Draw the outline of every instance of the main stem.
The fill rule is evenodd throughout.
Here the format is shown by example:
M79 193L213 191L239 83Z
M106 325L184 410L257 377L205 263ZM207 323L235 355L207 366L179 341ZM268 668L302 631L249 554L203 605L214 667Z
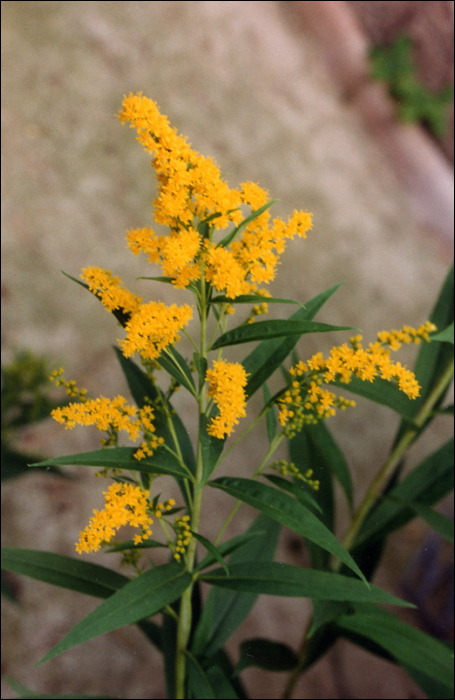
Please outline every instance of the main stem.
M179 619L177 629L176 652L175 683L176 700L184 700L186 695L186 653L191 631L192 617L192 594L194 582L192 582L182 595L180 603ZM201 513L203 486L203 467L202 458L201 435L199 434L198 441L195 479L193 486L193 501L191 515L191 530L197 534ZM202 357L207 358L207 324L205 283L202 276L201 287L200 319L201 323L201 348L200 353ZM190 541L185 557L186 568L189 573L193 573L197 543L197 540L193 537ZM199 417L206 412L206 396L204 383L200 388L198 397ZM202 427L202 421L199 420L199 433Z

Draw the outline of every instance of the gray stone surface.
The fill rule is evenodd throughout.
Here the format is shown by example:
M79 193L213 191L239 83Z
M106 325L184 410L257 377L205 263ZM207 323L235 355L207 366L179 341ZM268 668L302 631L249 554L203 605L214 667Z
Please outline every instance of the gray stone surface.
M26 347L52 358L93 395L113 396L126 390L111 349L120 333L112 319L92 298L61 275L60 268L77 277L82 266L95 265L114 270L137 293L181 301L184 295L134 279L140 275L158 274L126 250L124 237L126 228L150 225L153 184L147 156L135 141L133 132L116 120L123 94L143 90L202 154L214 156L232 187L246 180L257 181L279 200L274 211L286 218L295 207L314 211L314 228L307 240L290 243L271 292L304 301L342 279L346 283L320 316L321 321L359 326L372 340L377 330L425 321L448 266L447 251L416 224L413 213L378 143L374 143L326 70L311 36L293 27L277 2L85 2L2 2L3 41L2 46L2 180L3 348L7 359L13 346ZM164 698L164 687L158 652L146 646L136 629L124 629L84 644L35 669L35 663L96 603L88 598L20 578L21 609L4 603L4 671L33 689L49 693L104 693L117 698ZM44 549L72 555L78 534L101 501L101 485L88 470L73 469L77 479L69 483L35 474L5 488L3 513L5 544ZM361 494L384 458L397 421L389 412L359 401L359 407L334 419L330 426L346 451L354 470L357 492ZM264 635L296 645L309 609L308 601L262 598L248 623L235 634L232 651L240 639ZM349 646L323 660L299 685L298 697L339 697L341 679L353 667ZM70 433L53 424L25 433L24 442L31 450L56 455L96 448L99 437L81 428ZM368 657L370 683L362 686L362 698L421 696L400 670ZM283 676L246 672L252 697L278 697L283 687ZM263 433L232 456L227 471L246 476L252 473L255 456L265 440ZM204 535L215 534L230 505L222 495L209 494ZM300 346L302 356L330 348L341 336L313 337ZM419 459L448 432L441 422L412 458ZM408 555L425 530L413 530L413 537L396 542ZM392 567L377 580L395 591L396 572ZM241 532L252 516L243 508L231 532ZM190 403L182 395L181 408L190 429L194 428ZM291 561L284 533L278 559ZM102 554L89 560L110 564ZM2 698L14 695L4 687ZM190 351L182 340L180 352Z

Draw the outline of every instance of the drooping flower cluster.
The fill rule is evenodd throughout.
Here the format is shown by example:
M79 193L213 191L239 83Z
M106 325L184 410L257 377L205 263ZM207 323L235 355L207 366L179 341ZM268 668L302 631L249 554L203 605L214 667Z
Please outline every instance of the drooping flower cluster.
M142 432L146 431L148 440L140 446L141 452L136 454L138 460L147 454L151 455L156 448L163 443L163 438L154 436L155 428L153 424L154 413L152 408L148 406L138 409L134 406L128 405L125 398L120 395L112 400L102 396L95 399L86 399L81 402L75 402L63 407L56 408L51 413L52 417L58 422L65 425L65 428L72 429L78 424L87 426L94 425L100 430L108 433L108 439L101 442L105 447L116 444L119 431L124 430L132 441L136 440Z
M396 382L400 390L411 399L419 397L420 387L413 372L390 358L390 350L397 350L404 343L418 343L422 339L429 341L429 332L436 330L435 325L428 321L416 329L406 326L400 331L383 331L379 333L375 343L370 343L368 349L364 349L361 342L362 336L358 335L350 339L350 347L346 344L332 348L326 360L320 351L305 363L301 361L289 371L295 379L278 402L280 423L290 437L301 429L304 423L314 423L335 414L335 407L343 409L356 403L336 395L322 388L322 384L338 380L344 383L349 383L353 375L363 380L372 382L376 377Z
M148 494L139 487L131 484L119 483L113 483L105 493L105 507L102 511L94 510L94 514L85 530L80 533L80 538L75 550L80 554L84 552L97 551L104 543L109 543L118 529L124 525L141 528L141 534L137 534L134 538L135 544L147 539L152 535L151 525L153 521L148 512L150 505Z
M207 370L206 379L209 383L208 396L213 398L219 409L219 415L212 418L208 429L209 434L218 438L223 438L231 433L239 418L245 416L246 397L244 388L247 383L247 375L243 366L238 363L231 363L221 360L213 362L213 369Z
M231 300L240 295L256 292L259 284L268 283L274 279L279 256L285 250L285 241L297 235L304 237L312 227L312 214L295 211L287 224L277 217L269 226L270 215L267 208L258 216L244 226L240 240L232 240L231 246L212 241L213 232L230 224L239 225L243 218L240 206L247 205L254 211L266 206L269 200L268 193L255 183L243 183L239 189L230 189L223 180L215 161L202 156L191 148L187 141L171 127L166 117L161 115L155 103L139 94L125 97L119 118L122 122L129 121L131 127L136 127L139 141L154 157L152 164L157 174L159 194L154 203L155 220L170 227L170 235L157 235L152 229L142 228L128 231L128 245L135 255L145 252L149 261L161 265L165 275L171 277L175 286L183 288L202 277ZM194 228L197 220L206 224L204 237Z

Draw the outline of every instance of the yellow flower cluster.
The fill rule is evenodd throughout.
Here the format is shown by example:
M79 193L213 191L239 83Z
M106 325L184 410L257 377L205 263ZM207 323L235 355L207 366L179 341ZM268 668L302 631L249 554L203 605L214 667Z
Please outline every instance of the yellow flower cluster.
M178 306L174 304L167 306L162 302L152 302L142 304L126 323L125 328L128 337L120 343L124 356L129 357L138 351L145 360L155 360L167 346L172 344L179 340L178 332L191 320L193 312L189 305Z
M135 545L153 535L150 525L154 522L147 512L150 506L148 495L140 488L131 484L119 483L113 483L105 493L105 507L102 511L95 510L94 514L85 530L80 533L80 538L75 550L80 554L84 552L97 551L105 543L110 542L116 531L124 525L141 528L141 534L136 535L134 539Z
M138 309L142 299L131 292L122 286L120 278L113 275L111 271L101 269L97 267L89 267L82 270L81 278L86 280L89 287L90 291L100 298L103 304L110 313L118 309L126 314L134 313Z
M50 413L57 422L64 424L66 428L72 429L77 425L95 425L99 430L106 431L109 436L108 440L102 442L105 446L115 444L119 430L125 430L131 440L136 440L142 430L148 433L148 440L146 444L147 450L136 457L139 459L147 454L151 455L154 449L163 443L163 438L153 436L155 429L153 422L154 414L151 407L145 406L138 410L135 406L127 405L125 397L119 396L112 400L102 396L96 399L88 399L79 403L71 403L67 406L56 408Z
M73 380L66 381L63 375L64 371L62 367L58 370L53 370L49 378L56 386L64 386L68 395L73 398L77 398L79 401L83 402L87 400L87 390L84 388L79 390L75 381Z
M232 432L234 425L239 423L239 418L246 415L245 409L246 401L244 388L247 383L247 375L243 366L238 363L231 363L221 360L213 362L213 369L207 371L205 380L209 382L208 396L214 399L219 409L219 415L212 419L207 432L211 435L221 439Z
M175 518L174 528L177 537L174 549L174 558L179 561L186 548L191 540L192 536L189 523L190 517L186 515Z
M245 204L255 211L267 203L269 194L255 183L243 183L238 190L233 190L224 182L214 161L199 154L170 125L167 118L160 113L155 103L139 94L125 97L119 118L137 129L139 142L155 156L152 162L157 174L159 194L154 203L155 218L158 223L169 225L171 231L170 235L157 235L149 228L130 230L127 235L128 245L134 254L146 253L149 261L161 265L165 275L171 277L176 287L184 288L201 277L232 299L240 295L257 291L257 284L267 283L274 279L279 255L285 250L285 240L298 235L304 237L312 227L312 214L295 211L287 224L277 217L269 227L269 210L265 211L246 226L240 240L234 242L228 247L212 242L213 230L224 228L230 223L239 224L243 218L240 207ZM204 240L194 227L196 218L201 222L209 220L208 238Z
M335 414L335 407L344 408L355 405L354 401L347 400L321 388L321 384L337 380L347 384L354 375L365 381L373 381L377 376L389 381L394 380L400 389L411 399L419 397L420 387L413 372L409 370L398 362L393 362L390 358L390 350L396 350L404 343L418 343L422 339L429 341L429 333L437 329L435 325L428 321L416 329L406 326L400 331L383 331L378 334L376 342L370 344L368 349L364 349L361 342L362 336L358 335L350 339L351 348L346 344L333 348L326 360L321 352L315 354L307 363L300 362L289 371L295 378L290 387L278 401L280 411L279 416L280 424L286 427L285 432L291 436L300 430L303 424L317 421Z

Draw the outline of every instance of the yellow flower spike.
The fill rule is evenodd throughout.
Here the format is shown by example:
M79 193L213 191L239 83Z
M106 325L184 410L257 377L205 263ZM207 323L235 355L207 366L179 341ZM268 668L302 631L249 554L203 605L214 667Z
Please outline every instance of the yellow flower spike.
M238 419L245 416L246 397L244 388L247 383L247 375L242 365L238 363L229 363L223 360L213 361L213 369L207 370L206 379L209 383L208 396L214 399L220 411L219 415L211 419L208 431L209 435L223 439L226 435L230 435L234 427L239 421Z

